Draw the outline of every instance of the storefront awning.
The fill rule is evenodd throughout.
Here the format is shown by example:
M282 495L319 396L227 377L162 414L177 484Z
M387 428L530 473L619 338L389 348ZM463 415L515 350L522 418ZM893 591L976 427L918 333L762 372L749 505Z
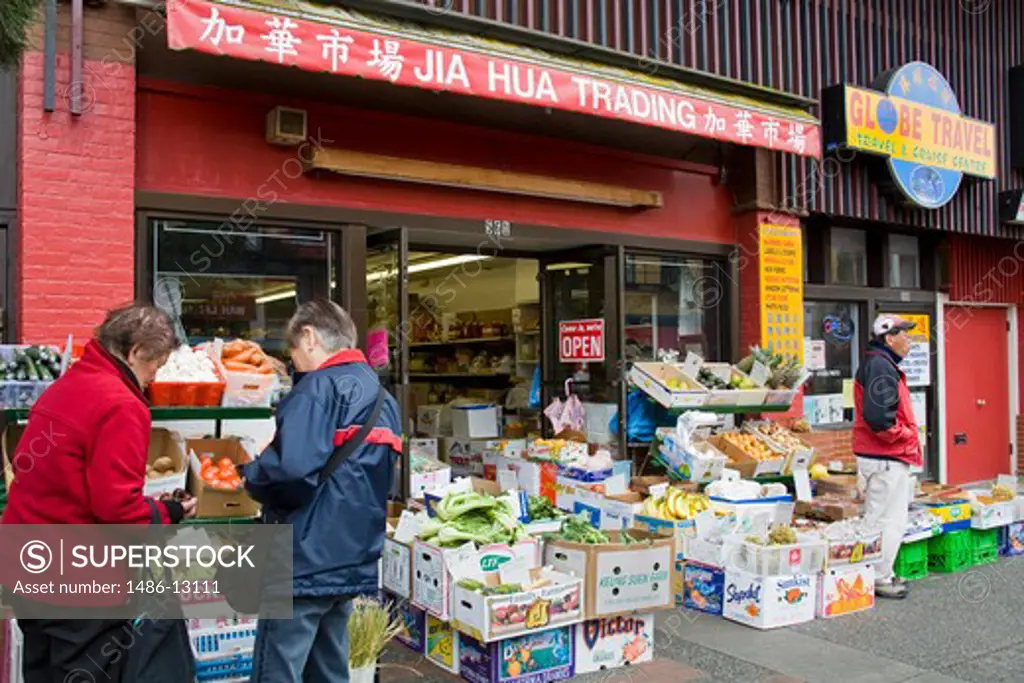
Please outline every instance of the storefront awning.
M518 45L401 22L338 7L318 5L298 0L167 0L167 31L169 47L295 67L309 71L359 77L405 86L525 104L667 129L695 136L815 157L821 154L820 122L806 111L688 85L636 72L559 56Z

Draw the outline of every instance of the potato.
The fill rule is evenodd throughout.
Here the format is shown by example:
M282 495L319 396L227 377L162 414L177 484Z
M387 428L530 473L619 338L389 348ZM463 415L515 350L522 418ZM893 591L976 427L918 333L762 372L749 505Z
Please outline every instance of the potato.
M154 479L159 478L164 475L154 470L147 473L147 477L150 479Z
M169 471L173 471L175 469L173 459L167 456L162 456L153 463L153 469L157 471L165 473Z

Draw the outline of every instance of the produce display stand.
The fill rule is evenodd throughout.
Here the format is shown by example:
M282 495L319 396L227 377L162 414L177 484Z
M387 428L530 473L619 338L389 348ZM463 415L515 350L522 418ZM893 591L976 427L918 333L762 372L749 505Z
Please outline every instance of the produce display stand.
M213 420L215 424L214 438L221 438L222 432L222 424L224 420L252 420L270 418L273 414L272 408L266 407L150 407L151 418L155 421L190 421ZM29 408L5 408L3 412L3 425L26 421L29 414Z

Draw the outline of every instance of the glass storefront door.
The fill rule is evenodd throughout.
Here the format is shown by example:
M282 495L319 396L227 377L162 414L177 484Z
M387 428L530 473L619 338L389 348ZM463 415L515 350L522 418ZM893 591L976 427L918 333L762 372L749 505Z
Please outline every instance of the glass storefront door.
M612 416L623 414L625 398L623 351L621 333L621 250L611 247L591 247L548 253L541 260L542 335L544 339L542 403L545 407L558 397L564 398L567 381L571 393L578 395L585 405L587 418L583 430L589 439L604 444L617 456L625 453L622 429L611 431Z

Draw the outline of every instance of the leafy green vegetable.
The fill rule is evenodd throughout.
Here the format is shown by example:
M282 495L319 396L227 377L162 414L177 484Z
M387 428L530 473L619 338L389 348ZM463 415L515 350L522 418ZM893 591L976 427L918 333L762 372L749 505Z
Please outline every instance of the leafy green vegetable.
M559 520L566 515L563 512L554 507L548 498L541 496L536 496L530 495L528 502L528 510L531 521Z
M569 542L588 544L603 544L610 543L610 538L603 532L593 526L584 512L579 514L566 516L562 523L561 530L553 536Z
M513 544L528 537L525 528L512 514L511 508L506 501L474 492L468 493L463 492L448 495L435 506L436 517L430 519L421 528L418 535L420 539L442 547L458 547L470 541L478 545L499 544Z
M443 521L451 521L472 510L485 509L493 509L503 505L497 498L470 491L450 494L435 506L436 515Z

